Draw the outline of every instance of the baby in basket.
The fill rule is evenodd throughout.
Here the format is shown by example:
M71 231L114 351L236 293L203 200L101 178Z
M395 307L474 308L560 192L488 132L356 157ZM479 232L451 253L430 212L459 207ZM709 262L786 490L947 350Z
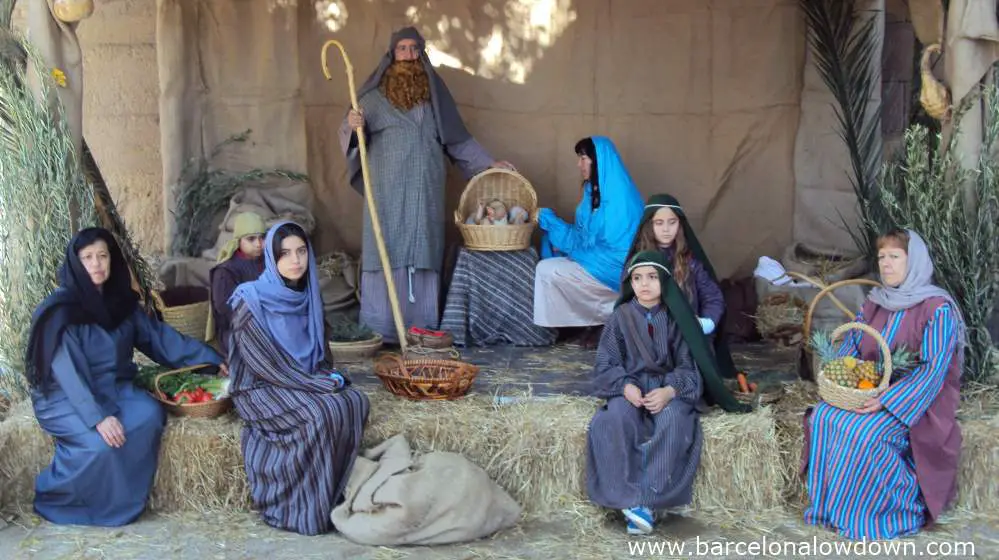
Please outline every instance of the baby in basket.
M471 225L518 225L527 223L529 216L527 211L522 206L515 206L508 211L505 203L498 199L493 199L487 203L479 202L476 212L468 216L466 220L466 224Z

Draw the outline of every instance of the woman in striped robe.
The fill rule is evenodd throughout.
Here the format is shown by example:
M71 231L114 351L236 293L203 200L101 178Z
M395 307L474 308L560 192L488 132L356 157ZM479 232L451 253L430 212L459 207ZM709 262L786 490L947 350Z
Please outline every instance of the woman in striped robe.
M628 264L628 280L622 283L621 296L601 335L594 372L594 396L606 399L606 404L595 413L588 431L587 462L587 491L591 500L600 506L622 510L629 535L652 532L654 511L689 504L703 440L700 424L703 393L711 393L719 401L727 391L712 369L699 371L695 364L695 356L711 353L701 334L701 328L684 294L672 278L663 255L658 250L638 253Z
M367 396L355 389L325 361L325 341L323 309L313 251L302 228L288 221L272 225L264 245L265 271L258 280L240 285L229 302L234 310L229 360L232 379L231 393L236 410L245 422L241 438L245 465L254 504L268 525L310 536L332 530L331 511L340 502L361 441L369 407Z
M915 534L922 526L935 520L956 496L957 469L962 437L956 418L963 353L964 324L958 307L947 292L932 284L933 268L926 244L912 231L894 231L878 240L878 262L884 288L873 289L858 319L880 332L893 352L904 346L919 356L918 365L909 372L896 371L886 392L853 411L836 408L823 402L805 413L805 464L810 504L803 515L808 523L830 527L851 539L885 540ZM872 337L852 331L838 353L866 360L878 360L881 352Z

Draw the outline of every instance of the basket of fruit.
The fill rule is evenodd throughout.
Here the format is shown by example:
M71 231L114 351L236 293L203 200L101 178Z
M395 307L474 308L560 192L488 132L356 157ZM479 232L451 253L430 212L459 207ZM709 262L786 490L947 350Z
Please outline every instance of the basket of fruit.
M197 373L197 370L213 367L209 363L183 368L165 371L155 367L142 369L135 382L147 389L156 400L163 404L167 411L175 415L203 418L211 418L223 415L231 408L231 400L228 395L229 380L220 376Z
M818 332L813 334L811 343L819 363L816 379L819 395L828 404L846 410L854 410L860 407L869 399L878 397L888 388L895 365L903 366L912 360L911 353L903 348L893 357L885 340L877 330L863 323L851 322L839 326L828 336ZM850 330L860 330L874 338L880 348L882 357L881 361L861 360L853 356L837 356L837 349L833 342Z

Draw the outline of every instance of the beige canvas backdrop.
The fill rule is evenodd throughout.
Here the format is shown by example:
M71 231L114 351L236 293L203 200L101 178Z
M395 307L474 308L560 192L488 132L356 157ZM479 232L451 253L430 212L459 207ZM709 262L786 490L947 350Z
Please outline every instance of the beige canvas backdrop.
M157 29L164 184L168 190L185 160L233 133L253 127L252 140L225 163L237 167L279 165L311 174L320 250L343 248L356 253L360 248L363 199L345 183L345 164L335 135L349 100L345 74L337 52L330 50L333 82L322 78L319 49L328 37L343 41L353 64L360 85L384 52L392 30L412 23L460 69L440 67L471 132L496 158L511 160L534 184L541 204L570 219L580 188L572 147L580 137L602 134L612 138L644 195L671 191L681 199L722 276L750 271L760 254L777 255L791 241L794 209L794 157L799 118L805 47L804 23L793 0L448 0L432 2L300 1L297 7L273 9L268 3L245 0L159 0ZM465 183L453 172L447 188L452 209ZM166 210L173 203L166 190Z

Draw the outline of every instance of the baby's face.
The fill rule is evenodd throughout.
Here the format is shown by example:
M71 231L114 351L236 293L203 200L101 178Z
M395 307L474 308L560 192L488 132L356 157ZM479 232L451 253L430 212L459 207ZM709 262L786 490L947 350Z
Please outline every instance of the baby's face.
M495 213L494 209L490 207L491 208L487 208L486 213L489 218L495 218Z

